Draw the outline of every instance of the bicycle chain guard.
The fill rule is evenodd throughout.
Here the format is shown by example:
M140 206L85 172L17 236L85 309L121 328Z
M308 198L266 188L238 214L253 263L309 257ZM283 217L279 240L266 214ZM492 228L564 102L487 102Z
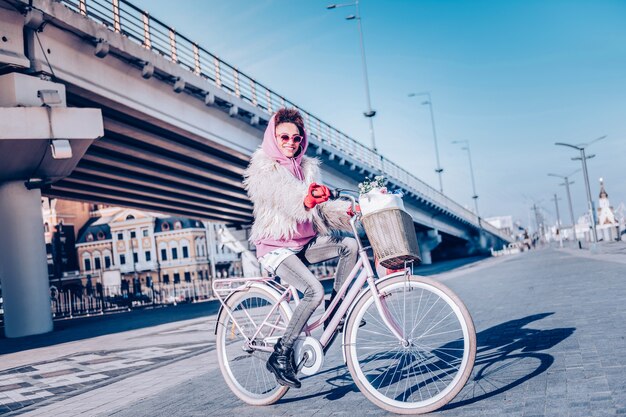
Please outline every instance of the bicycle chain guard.
M318 340L310 336L305 337L301 336L296 341L294 347L294 352L297 364L299 369L303 374L308 376L313 375L320 371L323 366L324 360L324 355L322 347Z

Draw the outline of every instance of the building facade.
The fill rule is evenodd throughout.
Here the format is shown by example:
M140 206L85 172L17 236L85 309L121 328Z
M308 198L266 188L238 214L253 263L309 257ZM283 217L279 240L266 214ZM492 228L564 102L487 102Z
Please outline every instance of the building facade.
M201 221L185 218L116 207L109 207L94 212L92 218L80 231L76 246L80 274L84 277L84 286L92 279L99 280L109 294L124 293L138 294L148 292L157 287L177 284L181 285L202 282L209 283L214 276L241 275L241 266L238 254L216 241L209 242L207 227L214 228L226 227L223 225L205 224ZM211 250L216 255L211 257Z

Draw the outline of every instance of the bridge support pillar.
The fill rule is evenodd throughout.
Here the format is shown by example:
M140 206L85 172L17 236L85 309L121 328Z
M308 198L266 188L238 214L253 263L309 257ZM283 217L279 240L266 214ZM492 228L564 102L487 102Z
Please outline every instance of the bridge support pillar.
M486 254L490 253L490 245L493 246L493 242L488 238L485 232L481 230L476 236L469 240L467 248L468 248L468 253L474 255Z
M43 229L43 220L41 208L41 193L39 189L28 190L22 181L13 181L0 184L0 257L0 279L2 287L5 328L5 335L10 338L49 332L53 329L48 278L46 250Z
M66 108L65 85L18 73L10 73L0 76L0 158L0 272L6 337L18 337L49 332L53 328L51 310L46 253L41 206L41 187L46 187L70 175L93 141L103 135L103 121L100 109L77 108Z
M432 260L431 251L441 243L442 239L441 235L439 234L437 230L433 229L423 233L418 233L417 236L420 255L422 259L422 264L432 264Z

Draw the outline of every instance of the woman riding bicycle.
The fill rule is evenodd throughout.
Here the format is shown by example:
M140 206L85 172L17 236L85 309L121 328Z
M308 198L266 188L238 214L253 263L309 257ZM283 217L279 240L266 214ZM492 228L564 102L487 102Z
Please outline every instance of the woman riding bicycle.
M267 362L267 369L273 373L280 384L297 388L302 385L298 379L293 348L295 342L310 317L323 300L324 292L323 286L307 267L308 265L339 257L330 303L356 262L358 247L355 238L330 236L332 230L352 230L350 226L351 206L344 201L329 201L330 193L328 187L318 184L320 160L304 156L308 143L302 115L296 110L282 108L270 118L260 149L256 150L244 175L244 183L249 196L254 205L254 222L249 240L256 245L257 255L263 267L298 289L305 296L296 308L284 334L277 342Z

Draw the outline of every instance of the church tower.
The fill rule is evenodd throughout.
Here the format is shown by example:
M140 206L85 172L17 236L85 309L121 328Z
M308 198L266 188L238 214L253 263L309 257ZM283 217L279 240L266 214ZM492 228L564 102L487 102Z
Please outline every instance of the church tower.
M617 225L613 209L610 205L609 201L608 194L605 189L603 180L604 179L600 178L600 190L598 208L598 222L600 226L607 225Z

